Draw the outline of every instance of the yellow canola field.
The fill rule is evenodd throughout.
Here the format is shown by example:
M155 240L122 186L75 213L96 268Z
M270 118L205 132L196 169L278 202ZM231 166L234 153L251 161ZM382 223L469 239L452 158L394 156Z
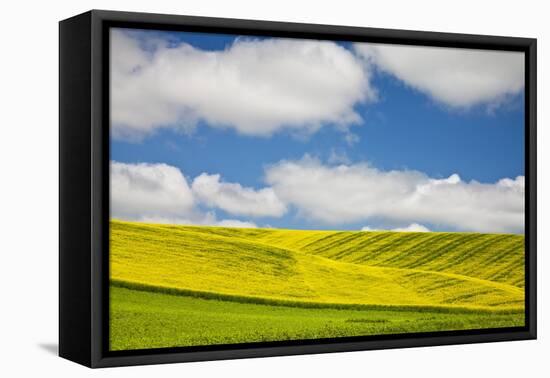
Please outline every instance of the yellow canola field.
M520 235L468 233L441 233L285 230L271 229L245 229L199 226L185 226L150 224L111 220L110 280L119 284L180 290L254 300L261 299L293 303L396 306L456 307L484 310L522 310L524 305L524 237Z

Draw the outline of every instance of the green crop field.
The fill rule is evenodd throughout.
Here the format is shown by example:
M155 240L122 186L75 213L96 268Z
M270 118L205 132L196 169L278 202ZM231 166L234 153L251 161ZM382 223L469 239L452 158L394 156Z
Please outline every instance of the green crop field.
M342 337L364 335L523 326L524 322L524 236L507 234L334 231L315 231L163 225L111 220L110 274L111 284L110 313L110 344L112 350L121 350L181 346Z

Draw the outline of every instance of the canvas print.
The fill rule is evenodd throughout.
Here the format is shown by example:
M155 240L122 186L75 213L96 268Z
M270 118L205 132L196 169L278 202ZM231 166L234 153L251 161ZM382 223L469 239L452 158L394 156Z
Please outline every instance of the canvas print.
M292 341L519 327L525 326L525 56L521 52L304 39L112 28L110 32L110 158L109 349L115 351Z

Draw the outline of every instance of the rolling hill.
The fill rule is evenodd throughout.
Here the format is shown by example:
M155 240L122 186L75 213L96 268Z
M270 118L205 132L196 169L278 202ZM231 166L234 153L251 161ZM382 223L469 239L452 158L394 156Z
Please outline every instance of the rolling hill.
M156 338L143 339L151 327L162 333L158 321L172 323L171 336L159 346L194 345L262 340L273 332L268 324L274 325L285 318L263 320L260 308L271 313L284 311L310 319L291 332L292 317L287 316L286 327L279 328L269 340L344 336L386 333L513 326L523 324L524 288L524 238L520 235L499 234L281 230L277 229L247 229L149 224L112 220L110 241L111 315L116 331L112 333L111 345L115 349L150 347ZM228 312L214 321L218 326L207 339L197 340L185 333L184 323L194 317L187 313L194 306L207 306L211 310L193 313L205 331L210 326L200 319L216 314L219 308L231 308L230 313L240 320L241 326L254 317L252 335L230 326L226 331L219 323L231 318ZM131 323L141 334L132 336L120 331L119 327L128 329ZM155 301L172 304L152 312ZM337 328L331 323L342 316L346 319ZM379 322L370 322L374 311ZM417 319L428 314L431 321Z

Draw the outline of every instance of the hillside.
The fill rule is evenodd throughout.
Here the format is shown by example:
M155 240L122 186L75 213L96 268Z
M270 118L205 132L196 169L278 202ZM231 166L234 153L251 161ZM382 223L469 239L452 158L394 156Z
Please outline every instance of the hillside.
M304 231L265 229L240 229L215 227L160 225L111 221L111 280L116 286L202 297L254 303L268 303L301 306L359 306L422 307L438 309L455 309L521 311L524 303L523 236L499 234L451 233L428 233Z

